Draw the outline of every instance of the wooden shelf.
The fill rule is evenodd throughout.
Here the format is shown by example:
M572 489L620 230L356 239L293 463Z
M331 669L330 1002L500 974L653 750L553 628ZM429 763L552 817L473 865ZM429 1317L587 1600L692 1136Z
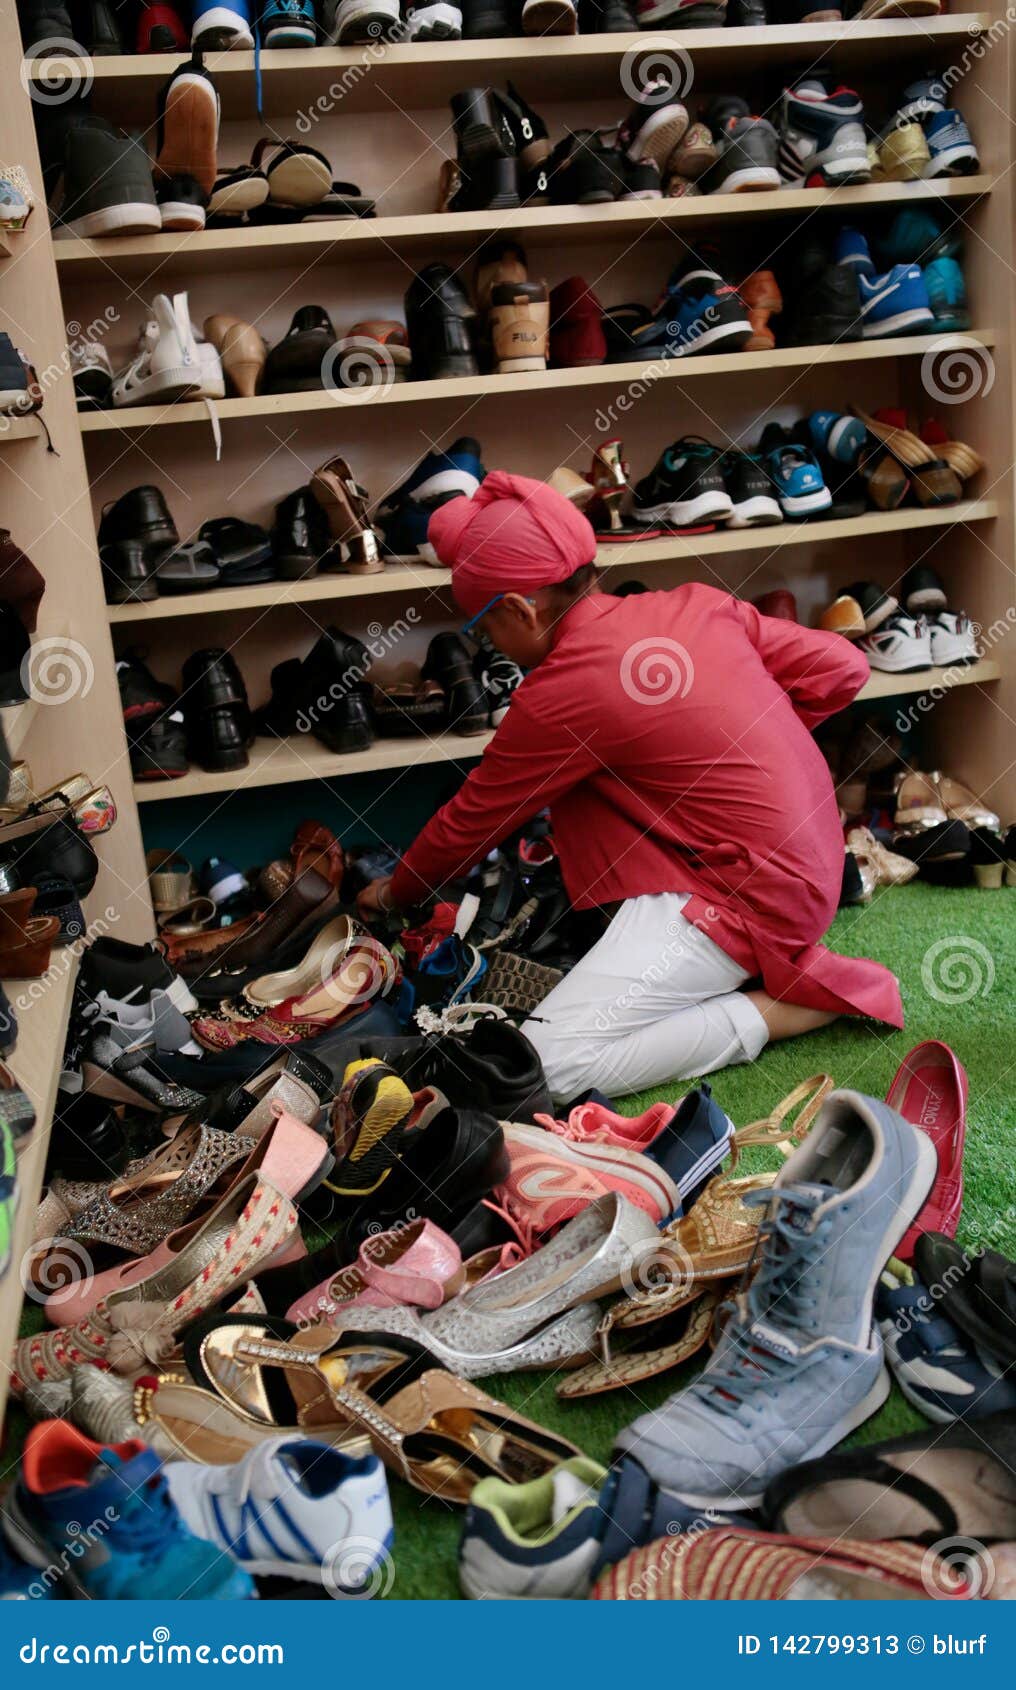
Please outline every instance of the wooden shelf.
M453 248L474 251L479 240L496 233L517 235L530 248L569 246L614 236L625 241L642 234L663 238L675 232L735 219L865 211L903 204L977 199L991 192L992 177L982 174L937 182L884 183L833 189L786 189L748 194L714 194L687 198L587 206L539 206L499 212L443 213L160 235L115 237L97 240L57 239L53 247L62 280L113 274L138 284L157 274L160 286L168 276L229 272L239 263L265 269L352 258L354 262L377 255L432 258Z
M13 759L19 756L35 717L39 709L40 701L34 697L29 697L22 702L2 708L0 714L9 758Z
M528 396L539 391L590 388L620 389L627 385L731 375L737 376L920 356L929 351L968 346L973 341L989 348L996 343L993 332L973 331L962 335L945 334L843 342L830 345L786 347L769 352L700 355L635 363L394 383L388 388L369 387L227 399L217 403L223 426L231 422L312 414L334 415L345 409L481 398L503 399L507 394ZM208 426L208 412L203 402L185 402L81 413L81 435L144 432L156 427Z
M976 37L991 21L982 11L930 18L737 28L654 30L630 34L488 40L265 51L260 56L264 114L291 119L301 109L313 120L314 102L323 98L327 111L385 111L443 106L452 94L476 82L521 81L526 99L538 103L580 86L585 98L619 95L618 63L626 54L666 40L693 61L697 83L727 64L736 64L739 79L760 71L830 60L839 69L885 67L907 60L919 67ZM157 93L182 55L127 55L60 61L75 78L93 77L92 107L123 122L152 123ZM205 54L205 64L216 75L224 120L256 116L254 57L252 52ZM29 75L39 61L28 62Z
M37 413L32 415L19 417L5 416L0 417L0 451L5 445L33 438L42 438L42 431Z
M249 766L244 771L210 772L195 769L182 779L154 784L135 784L134 791L138 803L164 801L226 791L238 794L244 790L307 780L331 780L383 770L446 762L466 762L480 756L494 735L487 733L475 736L445 734L431 738L378 740L367 752L338 755L329 752L309 735L282 741L258 739L252 750ZM863 700L998 680L1001 671L997 662L986 660L966 668L933 669L900 676L874 674L858 696Z
M492 737L490 732L472 736L448 733L432 737L379 740L367 752L333 754L310 735L287 740L258 739L252 748L248 768L239 771L213 772L194 769L181 779L153 784L135 783L134 794L139 803L209 794L223 791L240 792L246 789L308 780L329 780L385 769L406 768L418 765L472 760L480 756Z
M6 1360L0 1371L0 1423L6 1402L9 1377L7 1365L18 1331L24 1297L20 1274L22 1261L31 1244L45 1165L78 960L75 947L54 950L48 974L36 980L5 980L2 985L18 1019L17 1047L6 1061L33 1104L36 1120L32 1134L19 1150L17 1161L18 1200L11 1244L11 1259L0 1287L0 1352Z
M874 671L858 697L867 700L951 689L958 686L975 685L997 681L1001 676L1001 667L997 661L986 659L965 667L957 665L897 675Z
M860 518L792 523L754 529L729 529L706 535L630 541L601 546L596 557L599 568L650 566L720 554L756 551L774 552L797 546L826 544L990 520L999 514L999 505L993 500L972 500L944 509L873 512ZM259 586L217 589L185 596L108 607L111 624L160 622L198 615L222 615L294 604L338 601L392 593L408 594L417 589L432 591L450 587L449 570L422 564L395 563L376 576L321 575L296 582L275 581Z

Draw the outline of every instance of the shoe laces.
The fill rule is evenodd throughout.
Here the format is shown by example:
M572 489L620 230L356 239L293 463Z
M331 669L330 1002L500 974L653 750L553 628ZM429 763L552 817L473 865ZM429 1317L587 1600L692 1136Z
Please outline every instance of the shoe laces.
M126 1491L117 1506L117 1516L111 1523L108 1535L110 1545L152 1560L163 1557L172 1539L187 1535L185 1527L173 1501L164 1474L160 1472L155 1474L135 1493Z
M595 1104L577 1105L572 1109L566 1121L561 1121L548 1114L534 1113L534 1121L546 1130L566 1140L585 1142L604 1141L608 1135L605 1126L587 1127L586 1123L599 1107Z
M514 1232L521 1255L520 1260L527 1259L536 1252L543 1242L531 1218L523 1213L502 1187L500 1191L500 1201L496 1202L491 1198L481 1199L482 1206L486 1207L506 1223Z
M750 1192L741 1199L746 1207L768 1206L743 1283L749 1287L723 1308L730 1316L723 1330L724 1348L705 1371L687 1389L713 1411L742 1418L757 1393L770 1394L797 1363L798 1351L795 1336L809 1334L819 1297L814 1287L814 1274L827 1247L827 1227L824 1221L804 1231L810 1212L830 1194L823 1189L791 1187Z

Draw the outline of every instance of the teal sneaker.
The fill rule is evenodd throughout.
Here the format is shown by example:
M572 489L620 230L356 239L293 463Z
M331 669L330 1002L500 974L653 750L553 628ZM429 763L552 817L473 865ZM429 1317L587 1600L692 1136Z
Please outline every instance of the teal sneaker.
M929 210L918 207L905 207L896 213L885 234L877 242L879 257L887 269L894 264L927 264L939 256L957 257L962 246L962 225L958 223L945 227L941 218Z
M964 278L960 265L954 257L942 256L936 258L925 267L923 274L936 329L946 331L964 331L970 328L971 320L967 305Z
M32 1567L42 1569L36 1581L64 1596L88 1599L247 1599L257 1594L250 1576L227 1553L189 1532L172 1501L158 1454L136 1439L110 1447L93 1441L64 1420L48 1420L33 1426L26 1439L18 1481L0 1502L0 1518L9 1547Z

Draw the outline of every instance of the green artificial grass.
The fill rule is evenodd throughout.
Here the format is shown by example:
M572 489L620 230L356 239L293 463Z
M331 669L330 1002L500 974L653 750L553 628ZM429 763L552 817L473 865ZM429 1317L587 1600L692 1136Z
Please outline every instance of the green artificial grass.
M829 936L829 945L842 953L873 958L892 968L901 981L907 1025L902 1033L846 1019L810 1036L772 1045L754 1064L727 1069L710 1078L719 1102L738 1126L763 1117L803 1078L825 1071L838 1085L884 1097L901 1058L920 1040L939 1037L952 1046L968 1072L970 1088L965 1164L966 1191L959 1239L971 1246L988 1246L1016 1256L1016 892L943 889L916 884L879 893L869 906L840 911ZM492 1379L488 1390L533 1419L568 1437L591 1457L607 1464L615 1433L643 1410L657 1407L697 1369L695 1362L642 1385L567 1404L557 1399L554 1375L528 1373ZM458 1598L456 1559L462 1515L428 1500L393 1478L391 1492L395 1518L394 1581L388 1595L400 1599ZM870 1442L927 1425L895 1388L885 1407L860 1430L855 1441ZM651 1101L678 1099L692 1082L681 1082L635 1096L619 1105L625 1114L639 1114ZM14 1406L8 1416L5 1468L19 1449L26 1428L23 1414ZM761 1150L746 1155L744 1169L779 1165L778 1153ZM25 1330L42 1324L39 1310L29 1310Z
M884 1097L901 1058L920 1040L939 1037L951 1045L965 1066L970 1082L963 1219L957 1236L970 1246L985 1245L1016 1256L1016 892L945 889L919 883L878 893L871 904L838 913L828 943L841 953L873 958L892 968L901 982L906 1019L904 1032L844 1019L815 1034L770 1046L754 1064L731 1068L710 1077L719 1102L738 1126L763 1117L802 1079L822 1071L832 1075L837 1085ZM573 1402L558 1401L553 1376L529 1373L492 1379L486 1388L523 1413L565 1435L596 1460L608 1463L614 1434L643 1410L656 1407L697 1370L698 1361L639 1386ZM427 1501L401 1483L391 1483L396 1530L394 1597L415 1599L457 1597L456 1554L462 1518ZM885 1406L851 1441L869 1442L927 1426L895 1387ZM619 1105L624 1114L638 1114L652 1101L679 1098L689 1086L684 1081L634 1096ZM779 1165L778 1153L758 1150L745 1157L745 1168Z

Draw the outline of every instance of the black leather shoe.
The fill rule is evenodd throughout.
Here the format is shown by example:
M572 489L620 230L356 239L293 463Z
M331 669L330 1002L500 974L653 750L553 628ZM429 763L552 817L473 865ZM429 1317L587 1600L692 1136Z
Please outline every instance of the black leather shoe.
M121 1172L129 1160L129 1140L112 1103L101 1097L82 1091L73 1093L60 1090L57 1095L47 1153L45 1177L47 1181L57 1177L76 1182L100 1180L107 1181L110 1175Z
M0 708L24 702L28 696L23 675L24 662L30 651L30 637L20 616L14 606L6 601L0 601Z
M492 90L480 87L468 89L452 96L450 102L460 167L467 175L478 165L491 158L515 157L516 149L511 124L504 108Z
M422 672L423 679L436 681L444 690L447 701L447 725L451 731L465 735L472 735L487 731L490 724L490 714L485 691L474 671L470 656L463 642L455 633L440 633L431 640Z
M328 314L322 307L310 305L301 308L295 313L286 336L268 353L262 378L261 391L265 394L320 390L324 385L322 363L336 343L336 335Z
M93 888L98 872L98 859L90 840L80 832L70 811L66 811L37 831L20 837L8 845L0 844L6 863L13 864L22 887L36 885L40 877L59 876L70 883L79 899L85 897Z
M188 771L184 718L172 689L157 681L145 663L129 650L117 662L117 676L133 774L137 781L177 778Z
M290 492L277 506L271 540L278 576L286 580L301 579L313 574L332 545L327 517L307 485Z
M638 28L633 5L627 0L584 0L584 4L580 4L579 16L581 33L622 33L635 32Z
M199 538L210 546L221 571L221 585L255 585L274 579L275 573L271 539L267 531L258 525L232 517L224 517L204 522L199 531Z
M163 554L179 542L179 534L161 489L153 485L142 485L132 489L104 508L99 524L98 539L100 550L119 542L129 541L142 544L147 562L154 566Z
M335 754L366 749L375 741L366 679L371 660L363 644L333 627L323 633L303 660L293 658L275 667L271 675L272 697L258 714L258 731L283 737L296 733L311 733Z
M249 759L247 749L252 737L252 720L245 686L235 661L229 653L219 648L208 648L192 654L183 666L183 708L189 754L207 770L226 770L246 767Z
M463 39L497 39L521 36L520 19L512 15L506 0L462 0Z
M503 1119L533 1123L538 1113L554 1113L540 1058L527 1037L511 1022L487 1015L465 1031L429 1036L384 1036L347 1039L327 1049L327 1060L339 1084L348 1062L376 1055L392 1067L415 1092L430 1087L441 1091L454 1106L479 1109Z
M90 20L89 42L92 56L122 55L126 50L120 31L116 6L108 0L89 0Z
M155 569L149 561L144 543L137 539L123 539L105 545L99 550L105 598L107 603L118 604L152 600L159 596Z
M79 967L79 979L85 991L93 999L102 991L117 1000L126 999L137 991L142 1001L147 1001L152 991L159 989L165 990L171 986L174 976L162 953L152 944L137 945L101 934L83 951Z
M415 277L405 295L406 322L413 356L413 379L435 379L479 374L476 353L476 313L460 281L448 266L436 263L428 266Z

